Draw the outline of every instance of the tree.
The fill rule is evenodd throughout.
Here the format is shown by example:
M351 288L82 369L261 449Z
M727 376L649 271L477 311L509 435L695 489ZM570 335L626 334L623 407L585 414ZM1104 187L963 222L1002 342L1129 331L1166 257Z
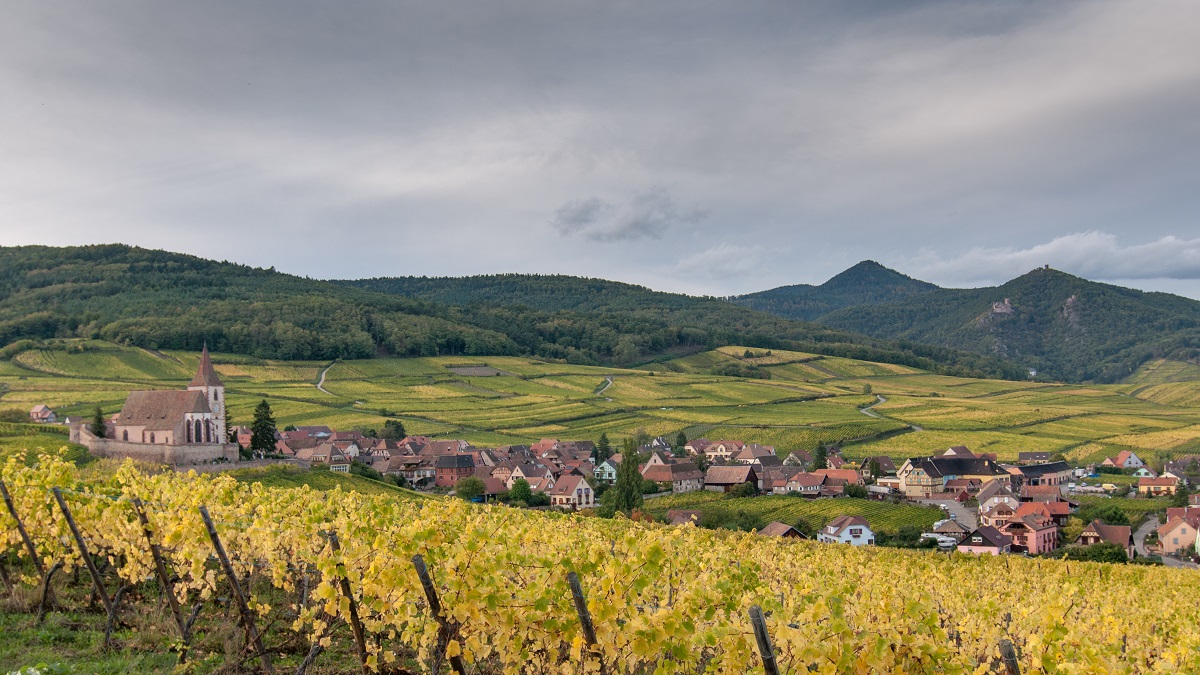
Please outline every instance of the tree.
M615 484L609 492L615 494L613 505L616 510L629 514L635 509L643 505L642 486L643 478L639 470L640 456L636 439L627 439L624 444L621 463L618 467Z
M96 407L94 413L92 420L89 425L89 431L98 438L104 438L107 432L107 425L100 407Z
M380 438L397 441L406 437L407 433L402 423L398 420L389 419L385 421L382 429L380 433Z
M517 501L522 502L528 505L531 501L532 497L532 492L529 482L523 478L518 478L513 483L509 491L509 496L511 501Z
M594 450L595 454L595 464L597 467L612 456L611 445L606 433L601 433Z
M827 451L824 446L818 446L814 452L813 457L813 470L824 469L828 468Z
M1178 487L1176 492L1168 497L1168 501L1167 503L1168 507L1180 508L1188 506L1188 494Z
M877 478L881 476L883 472L879 462L873 458L868 461L868 471L870 476Z
M847 497L865 499L868 497L868 492L864 486L853 484L847 484L844 489L844 495Z
M872 385L868 383L863 385L862 390L863 394L868 395L872 394L873 388L872 390Z
M731 496L744 498L747 497L753 497L756 492L756 488L752 483L746 482L734 486L731 491Z
M477 476L468 476L458 481L455 487L455 491L457 496L466 501L472 501L484 495L486 491L486 486L481 478Z
M255 408L251 429L252 433L250 447L252 451L266 454L275 450L277 427L270 406L265 398Z
M283 431L287 432L292 431L297 431L297 427L296 426L292 424L287 424L283 429Z
M653 439L647 430L643 427L639 427L636 431L634 437L635 449L645 446L651 443Z
M676 449L681 450L687 445L688 441L686 434L681 430L678 434L675 441L675 445Z

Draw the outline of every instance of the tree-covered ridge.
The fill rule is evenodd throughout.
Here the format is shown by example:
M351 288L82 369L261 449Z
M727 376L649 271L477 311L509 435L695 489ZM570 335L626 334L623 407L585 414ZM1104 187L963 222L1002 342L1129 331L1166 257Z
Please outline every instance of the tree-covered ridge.
M426 299L289 275L265 269L119 245L56 248L35 246L0 248L0 347L17 341L69 337L93 338L153 349L199 349L206 341L213 350L268 358L316 360L369 357L381 354L403 356L464 355L531 355L576 363L628 365L729 344L791 349L915 366L940 372L1019 378L1020 372L987 357L871 338L817 325L794 322L711 299L659 293L624 284L567 277L511 277L509 287L490 277L453 281L466 290L458 295ZM480 289L492 289L482 300L469 296ZM389 291L376 281L361 284ZM562 295L558 305L545 298Z
M909 298L917 294L937 289L936 285L915 279L870 260L859 263L819 285L790 285L759 292L730 298L732 302L750 308L771 313L786 318L814 321L829 313L845 307L880 304Z
M736 344L769 349L787 349L904 365L950 374L984 373L997 378L1023 378L1025 372L996 358L903 341L879 340L818 324L790 320L731 304L723 299L659 292L639 286L604 280L558 275L505 274L464 277L393 277L340 282L349 285L430 302L451 304L474 324L505 332L521 345L539 354L534 333L550 326L566 334L556 340L548 355L569 359L580 356L572 351L580 338L607 338L614 363L629 364L653 355Z
M1001 357L1053 379L1108 382L1122 380L1151 358L1200 359L1200 302L1165 293L1151 293L1094 282L1044 267L997 287L970 289L938 289L884 304L845 308L822 317L821 321L830 326L884 338L910 340Z

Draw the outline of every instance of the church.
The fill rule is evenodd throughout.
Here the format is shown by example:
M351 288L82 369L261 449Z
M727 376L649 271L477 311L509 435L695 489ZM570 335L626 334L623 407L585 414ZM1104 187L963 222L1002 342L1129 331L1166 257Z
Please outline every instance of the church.
M120 413L109 422L104 438L94 436L86 423L72 425L71 440L87 447L93 456L124 458L171 464L194 464L225 460L236 462L239 456L239 446L226 437L225 387L212 365L211 359L205 344L196 375L184 390L135 391L130 393Z

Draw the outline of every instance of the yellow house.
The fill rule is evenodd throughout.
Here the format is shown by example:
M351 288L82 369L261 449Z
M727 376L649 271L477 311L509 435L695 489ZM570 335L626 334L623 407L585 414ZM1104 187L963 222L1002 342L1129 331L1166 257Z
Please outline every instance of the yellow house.
M1140 494L1149 496L1172 495L1176 493L1178 485L1178 479L1170 477L1160 477L1158 478L1141 478L1138 482L1138 490Z
M901 492L908 497L928 497L946 492L946 485L950 480L961 479L978 479L981 485L994 481L1006 486L1011 485L1011 475L992 460L984 457L942 456L920 458L909 458L896 472L901 484Z

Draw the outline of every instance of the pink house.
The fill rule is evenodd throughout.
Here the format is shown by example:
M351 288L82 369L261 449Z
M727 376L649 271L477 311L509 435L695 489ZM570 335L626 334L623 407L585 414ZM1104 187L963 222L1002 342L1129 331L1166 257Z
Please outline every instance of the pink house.
M1002 553L1009 553L1011 549L1011 539L992 526L982 526L965 537L956 549L960 552L975 554L987 554L998 555Z
M1011 538L1013 551L1024 551L1032 555L1048 552L1057 548L1058 538L1058 528L1050 518L1042 515L1025 515L1012 520L999 531Z

